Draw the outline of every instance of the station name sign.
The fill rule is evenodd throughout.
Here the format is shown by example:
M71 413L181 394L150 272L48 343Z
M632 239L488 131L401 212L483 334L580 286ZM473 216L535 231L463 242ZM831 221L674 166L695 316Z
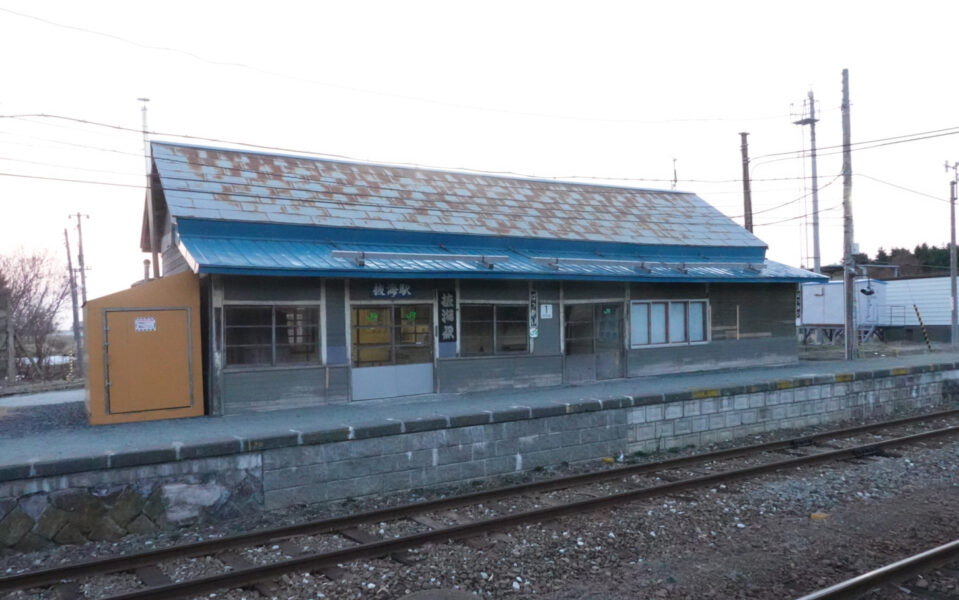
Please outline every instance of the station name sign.
M392 298L414 298L415 292L410 284L394 282L378 282L370 285L370 297L375 299Z

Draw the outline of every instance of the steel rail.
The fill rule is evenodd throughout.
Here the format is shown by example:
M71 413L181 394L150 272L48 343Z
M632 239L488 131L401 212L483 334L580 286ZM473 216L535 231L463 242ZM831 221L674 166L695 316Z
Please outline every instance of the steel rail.
M433 542L438 543L478 536L493 531L507 529L523 524L537 522L623 504L629 502L723 482L735 481L785 469L849 458L857 458L874 454L886 448L959 433L959 425L844 449L831 451L723 472L556 506L521 512L411 535L364 544L332 552L308 555L266 565L236 570L193 580L137 590L133 592L108 597L102 600L168 600L247 585L288 573L304 570L311 571L361 559L380 557Z
M939 566L959 557L959 539L950 542L850 579L803 596L796 600L841 600L858 598L873 588L886 583L903 579Z
M75 578L124 571L155 564L167 560L217 553L237 547L264 544L296 536L326 533L365 523L399 519L426 512L450 509L466 505L482 503L520 494L542 492L682 467L687 465L739 457L745 455L791 448L813 443L817 440L827 439L959 415L959 408L889 421L828 431L792 439L744 446L700 454L535 482L519 484L412 504L384 508L293 525L259 530L227 537L171 546L136 554L98 559L24 573L0 578L0 592L48 585Z

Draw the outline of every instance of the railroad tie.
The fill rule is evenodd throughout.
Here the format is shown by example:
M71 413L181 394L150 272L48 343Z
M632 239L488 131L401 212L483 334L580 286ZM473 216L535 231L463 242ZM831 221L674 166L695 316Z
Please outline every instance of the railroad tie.
M65 582L54 585L52 589L54 596L58 600L80 600L84 597L81 591L79 584L75 582Z
M147 565L135 569L134 573L146 587L158 587L171 584L172 580L156 565Z
M216 558L221 561L224 565L234 570L240 570L253 567L254 563L245 557L233 551L228 551L216 555ZM254 583L251 587L259 593L269 598L275 596L279 590L278 586L272 581L266 580Z
M360 544L367 544L384 540L385 538L381 536L368 533L356 527L340 530L339 534L347 538ZM417 557L408 551L404 550L388 554L391 559L399 563L409 566L418 563Z

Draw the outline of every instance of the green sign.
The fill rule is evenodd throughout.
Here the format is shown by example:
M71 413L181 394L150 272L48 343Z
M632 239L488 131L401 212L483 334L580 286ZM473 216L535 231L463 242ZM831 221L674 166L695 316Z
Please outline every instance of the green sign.
M378 313L376 312L368 312L367 316L367 320L370 321L377 321L378 319Z
M416 311L409 311L406 315L407 320L414 321L415 321L417 315Z

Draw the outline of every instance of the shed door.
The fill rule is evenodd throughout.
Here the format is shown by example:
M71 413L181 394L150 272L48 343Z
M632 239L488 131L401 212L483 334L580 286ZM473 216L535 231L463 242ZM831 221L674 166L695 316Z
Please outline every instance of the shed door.
M191 349L189 331L189 312L186 308L166 310L127 310L107 311L105 322L105 356L107 408L109 413L125 413L189 407L192 403L191 374Z

